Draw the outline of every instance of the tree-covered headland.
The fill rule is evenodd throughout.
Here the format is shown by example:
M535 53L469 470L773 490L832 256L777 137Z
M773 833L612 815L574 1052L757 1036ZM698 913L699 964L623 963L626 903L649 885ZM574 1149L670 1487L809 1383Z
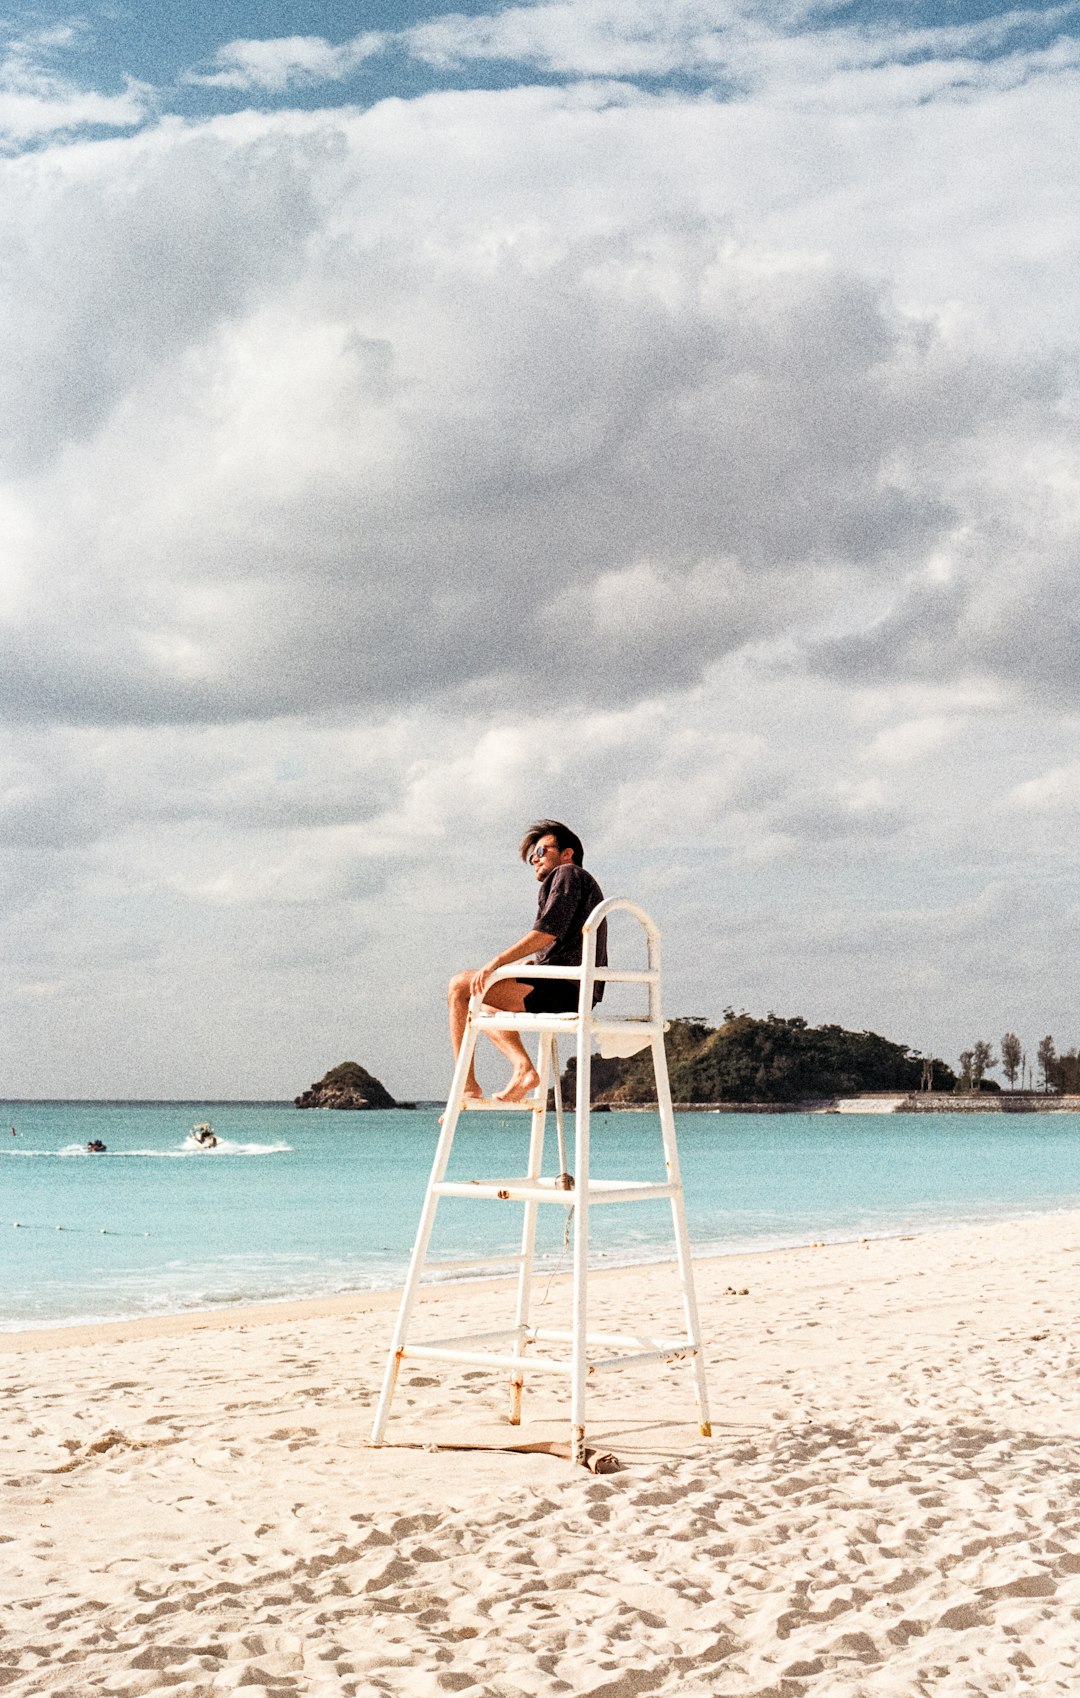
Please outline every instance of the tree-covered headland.
M852 1032L835 1025L812 1027L802 1017L756 1017L728 1009L718 1028L695 1018L673 1019L665 1040L673 1100L677 1102L712 1102L779 1103L868 1092L911 1091L928 1088L938 1091L952 1091L958 1082L955 1073L939 1058L924 1058L918 1052L868 1031ZM626 1060L593 1059L592 1092L594 1100L613 1104L655 1101L655 1086L648 1051ZM567 1068L567 1084L572 1093L572 1069Z

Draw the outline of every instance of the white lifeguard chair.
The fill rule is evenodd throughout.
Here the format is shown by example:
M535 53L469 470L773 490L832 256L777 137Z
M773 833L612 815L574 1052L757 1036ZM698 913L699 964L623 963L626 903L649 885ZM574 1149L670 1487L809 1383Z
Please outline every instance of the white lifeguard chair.
M510 1372L510 1424L519 1424L525 1372L568 1375L571 1383L571 1458L584 1461L586 1384L589 1376L630 1363L687 1361L692 1365L701 1434L711 1436L702 1349L665 1048L661 1002L660 931L641 907L624 898L611 898L596 906L584 926L581 966L533 966L520 962L498 969L489 980L555 978L581 981L577 1012L564 1014L484 1012L481 995L472 997L390 1349L371 1436L374 1446L382 1443L402 1360L441 1361ZM524 1204L523 1226L519 1267L514 1324L495 1332L414 1343L407 1336L439 1201L447 1196ZM673 1338L588 1333L589 1222L592 1207L669 1198L686 1334ZM593 1039L606 1056L626 1056L651 1048L667 1178L662 1182L590 1178L590 1076ZM531 1112L527 1173L522 1177L446 1180L455 1132L461 1112ZM572 1330L554 1330L530 1324L538 1207L552 1204L573 1209ZM539 1034L536 1096L517 1103L463 1097L464 1086L479 1035L496 1030ZM641 925L647 942L647 967L642 970L596 966L597 930L614 913L627 913ZM559 1077L558 1036L572 1036L576 1046L574 1179L568 1174ZM592 1005L596 981L646 986L648 1005L645 1015L621 1015ZM543 1164L549 1087L554 1087L560 1173L545 1178ZM570 1346L570 1352L531 1354L537 1346Z

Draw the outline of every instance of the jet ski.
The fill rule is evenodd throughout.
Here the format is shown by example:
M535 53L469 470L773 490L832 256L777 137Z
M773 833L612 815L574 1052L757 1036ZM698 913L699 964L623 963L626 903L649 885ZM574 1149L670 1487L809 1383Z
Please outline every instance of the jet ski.
M189 1135L192 1142L200 1148L212 1149L217 1147L218 1139L210 1123L200 1123L192 1128Z
M99 1139L93 1139L86 1144L86 1153L106 1153L107 1147L105 1143Z

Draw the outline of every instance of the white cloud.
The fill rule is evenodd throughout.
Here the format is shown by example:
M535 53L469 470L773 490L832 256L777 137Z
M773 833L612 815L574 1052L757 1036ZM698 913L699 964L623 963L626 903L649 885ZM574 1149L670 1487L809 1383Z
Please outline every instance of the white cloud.
M421 23L402 35L413 56L439 69L459 69L483 60L516 63L549 73L604 78L701 77L716 81L727 98L772 92L798 104L853 108L917 102L948 91L967 101L979 92L1075 68L1078 50L1074 40L1052 33L1076 19L1078 8L1072 3L1048 10L1024 8L952 27L900 29L841 22L816 7L765 7L724 0L557 0L549 4L512 5L481 13L448 13Z
M154 109L154 92L148 85L127 77L123 93L106 94L81 86L73 76L63 74L59 67L80 43L82 31L78 25L66 24L21 35L8 34L0 50L0 154L49 137L74 135L89 129L132 130L142 125Z
M901 29L858 22L843 24L819 7L747 4L737 0L543 0L473 13L446 12L399 31L367 31L338 44L318 35L237 39L222 46L208 65L187 70L180 80L191 85L276 94L348 78L364 61L389 50L405 54L437 73L457 74L493 61L549 75L589 79L696 79L727 101L768 96L791 106L870 111L943 97L970 103L984 93L1073 72L1080 50L1068 30L1080 10L1074 2L1051 8L1022 8L957 25Z
M89 129L134 129L144 122L150 109L150 89L130 82L122 95L106 96L51 80L47 86L42 81L32 90L0 86L0 143L21 144L31 140Z
M963 720L950 720L942 715L936 714L902 721L879 732L873 743L873 753L877 758L890 762L906 762L922 760L938 751L949 737L955 735L962 728Z
M686 139L672 133L672 171L626 203L620 161L652 147L650 106L595 110L532 91L494 102L452 96L353 117L221 122L201 130L161 130L121 149L68 150L62 171L26 158L9 172L6 251L35 253L6 303L9 383L0 428L35 551L39 597L7 631L0 685L11 713L119 719L184 719L385 704L422 694L517 688L586 702L688 684L712 661L744 643L836 626L838 608L895 617L896 593L964 529L969 578L979 567L978 505L1015 502L1011 464L1000 482L972 442L1051 429L1056 378L1035 356L1007 353L898 310L878 285L820 255L725 240L722 212L702 226L699 201L711 168L673 171ZM485 128L491 150L483 171L465 169ZM551 174L529 180L536 153L551 149ZM445 206L445 180L464 185L452 218ZM588 199L576 160L591 156Z
M592 87L453 93L353 110L164 124L129 139L57 148L1 165L0 517L13 588L0 611L0 877L9 1089L291 1092L351 1051L404 1093L440 1088L442 980L524 927L532 891L513 849L526 819L551 812L579 823L603 881L655 906L664 925L673 1007L751 1006L849 1020L953 1055L1017 964L1003 1021L1054 1030L1072 989L1048 964L1072 908L1073 842L1065 807L1000 806L1039 775L1075 766L1076 632L1069 616L1078 509L1073 469L1075 72L906 105L883 74L860 115L777 48L774 83L729 102ZM788 103L774 89L800 75L806 100Z
M333 44L321 37L309 36L232 40L217 51L209 69L185 71L182 81L190 84L246 91L282 92L289 89L342 80L350 76L363 61L382 51L389 37L383 32L365 32L341 44Z
M1010 792L1007 801L1010 806L1020 811L1042 814L1066 814L1075 812L1080 803L1080 763L1072 763L1056 766L1018 785Z

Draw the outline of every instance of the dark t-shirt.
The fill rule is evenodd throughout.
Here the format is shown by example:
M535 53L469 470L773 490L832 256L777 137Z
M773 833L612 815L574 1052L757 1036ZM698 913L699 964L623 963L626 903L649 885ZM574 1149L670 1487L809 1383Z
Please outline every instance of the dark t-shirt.
M534 957L537 965L578 965L582 959L582 929L590 913L603 899L603 894L595 879L581 866L572 862L559 865L545 878L540 887L537 914L533 929L553 935L554 942ZM607 922L603 921L598 929L596 945L596 965L607 966ZM603 996L603 981L595 986L594 1002Z

